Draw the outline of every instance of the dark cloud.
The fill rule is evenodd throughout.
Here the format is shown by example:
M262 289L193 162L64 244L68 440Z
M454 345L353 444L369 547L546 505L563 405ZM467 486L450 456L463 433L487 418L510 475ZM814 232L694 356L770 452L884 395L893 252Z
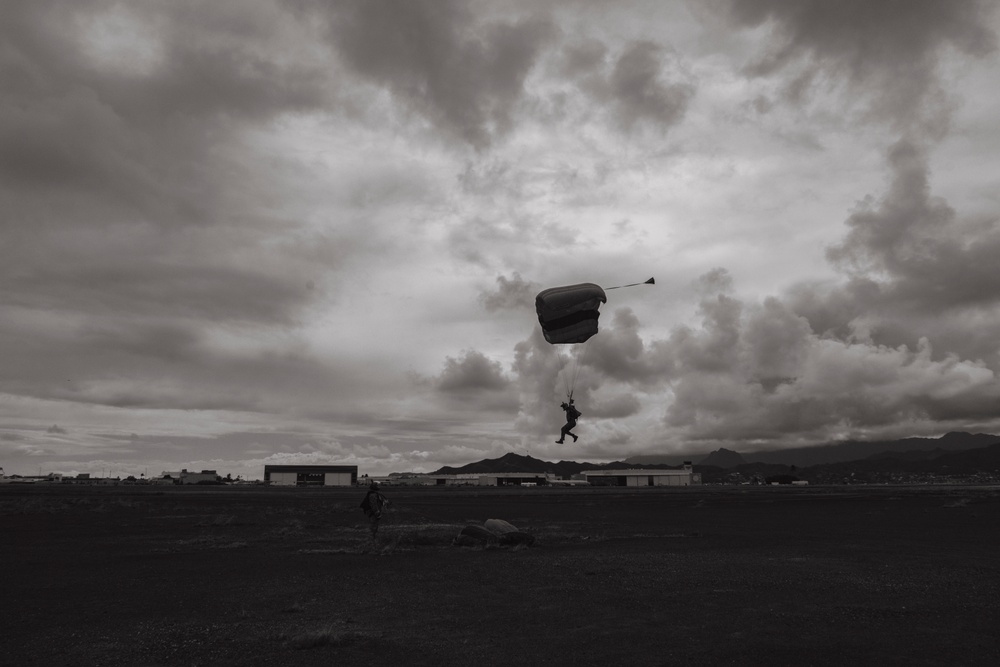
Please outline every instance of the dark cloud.
M829 249L827 258L847 276L843 283L803 283L793 286L783 298L769 298L759 305L748 305L730 295L732 285L727 273L715 270L700 279L702 327L676 329L666 345L676 369L671 386L674 398L667 411L666 422L696 440L758 439L780 441L792 434L813 441L829 439L833 433L862 433L883 428L895 436L909 428L938 432L969 421L996 419L1000 414L1000 345L1000 317L996 308L1000 295L988 258L1000 252L1000 231L996 221L963 221L946 202L931 195L926 154L918 143L902 140L891 147L887 156L891 176L887 193L879 199L866 197L846 221L848 230L843 240Z
M733 291L734 282L731 274L725 268L717 267L698 277L695 283L695 292L701 296L719 293L729 293Z
M249 408L261 405L251 384L229 392L218 389L230 378L284 370L265 353L250 361L207 344L206 330L216 325L231 330L212 334L235 337L248 328L258 337L297 325L304 309L325 297L326 290L306 288L315 275L326 275L366 242L334 231L306 233L278 201L288 195L282 186L295 171L276 157L262 160L252 145L251 130L286 115L323 108L330 99L329 74L288 34L309 31L302 17L272 5L195 7L189 4L126 6L113 2L54 3L13 1L0 9L0 84L5 89L0 104L0 224L0 304L8 315L0 323L1 386L25 395L121 405ZM304 369L306 382L320 381L323 371Z
M497 287L494 292L482 291L479 296L479 300L488 312L494 312L504 310L533 309L535 297L540 290L539 285L533 282L524 280L519 273L515 272L508 278L501 275L496 278Z
M260 8L253 12L217 9L191 14L182 3L134 14L128 27L144 27L151 32L132 35L132 44L101 59L91 54L105 35L90 35L87 28L123 10L110 2L74 3L72 7L50 2L15 2L5 3L1 31L5 44L0 74L6 95L0 109L0 167L8 178L49 187L64 185L150 191L161 195L185 183L189 194L214 181L212 170L202 170L216 145L231 138L240 121L265 119L284 112L318 108L326 98L323 70L283 58L273 39L275 20L287 19ZM158 41L154 60L141 73L128 69L127 59L145 38Z
M760 383L765 390L773 391L780 385L789 381L805 365L809 352L810 336L813 332L807 319L796 314L781 300L769 296L748 320L741 335L749 357L754 360L753 380Z
M534 64L541 47L555 33L546 19L529 18L513 21L478 21L464 2L423 0L401 3L378 0L338 3L330 14L331 44L354 70L391 91L393 95L442 130L478 148L486 147L509 130L513 113L524 92L524 80Z
M125 314L136 317L159 317L172 316L193 320L292 324L298 307L313 297L306 287L306 270L297 269L285 274L267 272L260 264L236 261L221 254L213 266L209 256L166 262L156 257L155 249L137 244L133 252L147 261L137 261L133 258L110 256L98 265L87 262L39 263L26 267L15 258L8 266L15 270L5 283L14 290L1 298L0 302L23 307L43 307L68 313L84 313L94 317Z
M682 119L695 90L694 86L687 82L664 81L662 77L666 52L659 46L651 42L637 42L632 44L621 54L614 67L610 79L611 91L617 103L617 117L624 130L630 130L639 122L648 121L658 126L669 127L676 124Z
M988 224L964 225L956 220L956 213L945 201L930 195L927 157L919 145L904 140L893 145L887 154L892 176L889 191L878 204L868 197L847 220L848 232L843 242L828 249L828 258L853 276L877 278L878 297L888 304L905 305L935 312L974 305L988 306L1000 302L1000 290L991 261L1000 251L1000 228L995 220Z
M624 419L639 413L642 408L642 401L633 393L623 393L606 398L591 397L587 402L587 411L586 418L591 419Z
M87 405L103 405L171 410L230 410L273 414L305 414L326 409L329 414L351 410L360 399L355 386L360 376L377 383L369 372L348 362L343 364L322 357L293 333L257 327L250 334L237 327L212 327L175 318L72 318L73 326L51 315L33 323L33 316L18 316L13 324L0 330L0 392Z
M552 426L563 416L556 399L562 394L557 389L560 373L568 364L570 359L545 340L539 327L535 327L529 338L516 344L513 370L520 399L520 407L515 425L520 432L528 434L540 434L552 431Z
M124 8L112 2L80 2L68 8L57 3L15 1L4 5L0 34L6 46L0 55L0 83L6 91L0 105L0 195L4 202L0 220L6 238L0 253L0 299L7 304L69 312L149 314L288 323L310 296L302 289L309 264L298 263L278 269L279 262L267 257L280 247L256 234L264 223L283 223L260 214L273 189L268 167L250 169L242 132L249 123L320 106L326 98L325 71L286 57L286 46L274 37L293 17L266 7L235 11L218 8L195 12L182 3L156 8ZM95 26L124 12L129 23L116 35L90 34ZM141 70L130 69L129 48L157 51ZM119 39L124 50L97 57L91 52Z
M438 389L443 392L454 392L461 393L480 390L495 391L502 391L508 387L509 381L505 376L500 363L489 359L482 353L474 350L465 351L464 356L460 359L450 357L446 358L445 367L437 381Z
M791 437L815 442L832 439L843 432L862 433L881 428L944 429L967 418L996 418L1000 413L993 398L1000 396L1000 386L994 372L976 361L963 361L955 354L935 354L930 342L923 338L914 350L903 345L894 348L867 342L825 339L816 335L803 317L795 315L777 299L769 299L760 308L731 303L725 310L739 317L725 317L725 326L719 325L719 301L702 304L706 317L702 330L689 330L683 338L674 337L680 370L671 385L674 397L666 412L666 424L683 432L688 440L781 442ZM722 328L730 344L722 362L706 365L703 352L716 346Z
M448 235L447 240L450 251L457 259L491 269L496 266L508 266L523 259L525 255L525 248L530 248L537 253L552 249L566 249L574 244L580 231L567 225L541 220L534 216L525 214L510 216L492 214L488 217L475 216L452 228Z
M727 373L737 370L739 362L739 350L738 345L744 305L740 300L722 293L703 298L699 304L698 311L702 318L702 329L696 330L686 327L678 327L669 340L680 374L704 372Z
M630 308L621 308L610 313L602 314L600 322L601 332L588 341L580 356L584 377L588 377L590 373L596 373L596 377L641 386L665 382L673 371L673 360L662 353L662 344L646 345L639 334L640 320Z
M568 43L559 55L556 73L572 81L591 98L608 107L614 124L627 133L642 124L662 129L669 128L681 122L696 91L689 75L682 71L678 57L667 48L654 42L643 40L629 42L615 57L611 57L606 46L598 40L589 38Z
M918 144L901 140L887 151L891 177L887 193L882 198L866 197L846 221L848 231L843 240L828 249L828 259L849 277L843 284L801 284L792 288L786 298L792 310L808 319L815 332L847 340L869 340L879 344L915 346L922 335L939 347L967 358L987 360L993 368L1000 359L996 338L1000 331L1000 318L995 311L1000 299L1000 286L996 283L993 260L1000 251L1000 227L997 220L964 221L946 202L930 193L927 156Z
M987 16L994 8L993 3L976 0L927 0L870 2L866 0L786 2L782 0L732 0L729 4L731 17L737 25L750 27L769 22L775 27L775 38L768 52L748 68L750 75L765 76L794 67L796 72L785 88L786 97L799 101L826 76L828 81L846 82L854 93L862 92L876 116L904 128L916 122L937 133L943 132L950 106L939 83L938 63L943 47L950 46L965 54L982 56L996 49L996 35L987 26Z
M601 72L605 67L608 50L607 46L599 40L594 38L585 38L578 41L574 41L567 44L560 54L558 70L560 75L572 79L589 76L596 72Z

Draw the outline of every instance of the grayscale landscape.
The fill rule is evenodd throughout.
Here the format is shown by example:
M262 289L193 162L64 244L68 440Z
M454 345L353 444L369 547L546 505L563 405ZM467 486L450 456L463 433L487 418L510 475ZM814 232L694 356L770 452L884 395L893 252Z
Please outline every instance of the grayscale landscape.
M1000 3L992 0L2 0L0 17L0 665L142 667L318 665L847 665L1000 665Z

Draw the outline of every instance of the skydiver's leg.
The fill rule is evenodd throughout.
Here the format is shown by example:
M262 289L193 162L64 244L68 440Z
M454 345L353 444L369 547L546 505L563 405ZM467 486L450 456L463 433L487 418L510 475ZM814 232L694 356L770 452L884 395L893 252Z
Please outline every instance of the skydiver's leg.
M571 430L573 427L574 429L577 424L576 420L568 423L564 428L565 433L573 437L573 441L575 442L578 440L578 436L572 433Z
M573 427L569 424L565 424L561 429L561 435L560 439L555 442L559 444L564 444L565 437L569 432L569 430Z

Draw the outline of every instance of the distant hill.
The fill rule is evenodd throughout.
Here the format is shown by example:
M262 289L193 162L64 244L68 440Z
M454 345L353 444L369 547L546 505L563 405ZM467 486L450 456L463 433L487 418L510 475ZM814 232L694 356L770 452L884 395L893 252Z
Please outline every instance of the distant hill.
M935 458L931 461L936 467L938 472L946 472L966 474L982 471L993 471L1000 472L1000 443L996 443L986 447L963 451L947 453Z
M511 452L499 458L482 460L459 467L445 466L429 474L483 474L509 472L524 472L540 474L550 473L560 477L567 477L578 474L586 470L636 468L661 468L670 467L665 465L639 466L622 461L617 461L606 463L596 463L567 461L551 462L542 460L526 455L521 455Z
M962 451L944 452L939 449L927 453L931 455L925 458L911 456L910 453L904 453L899 457L880 457L839 464L857 471L886 471L943 474L972 474L978 472L987 472L1000 471L1000 442L985 447Z
M458 467L444 466L431 474L480 474L514 472L523 472L541 474L550 473L558 475L570 475L579 473L587 464L581 464L574 462L560 461L556 463L542 460L526 455L521 455L511 452L499 458L493 459L485 459Z
M792 465L803 467L866 459L876 454L880 456L910 452L926 452L940 450L946 452L961 451L985 447L1000 442L1000 436L989 434L973 434L962 432L950 432L940 438L910 438L888 441L849 441L806 447L748 452L740 454L745 461L773 464ZM679 457L672 455L644 455L627 458L627 462L636 464L679 463Z
M750 461L758 461L766 463L782 463L799 467L863 459L877 452L902 452L939 449L947 451L959 451L984 447L1000 441L1000 436L989 434L973 434L962 432L950 432L938 439L928 438L911 438L889 441L847 441L817 447L746 453L743 457Z
M933 459L949 452L940 448L936 448L931 450L915 450L894 452L890 451L885 451L874 454L863 460L870 461L888 459L900 461L924 461Z
M830 459L835 451L846 455L861 446L862 456L852 460L840 460L802 465L803 458L792 456L781 462L755 460L756 454L741 454L722 448L711 453L694 466L694 470L702 474L704 483L725 481L734 475L741 475L745 478L791 474L807 480L836 483L853 475L881 475L895 473L922 473L940 475L962 475L983 472L1000 474L1000 436L983 434L951 433L938 439L911 438L897 441L839 443L828 447L832 450L814 458ZM483 474L509 472L551 474L565 478L590 470L634 468L639 469L659 469L680 467L670 463L639 463L636 459L650 457L632 457L628 460L599 463L564 461L552 462L514 453L509 453L495 459L486 459L458 467L445 466L430 474ZM793 453L801 450L785 450Z
M699 461L698 464L702 466L715 466L723 469L736 467L748 462L737 452L723 448L720 448Z

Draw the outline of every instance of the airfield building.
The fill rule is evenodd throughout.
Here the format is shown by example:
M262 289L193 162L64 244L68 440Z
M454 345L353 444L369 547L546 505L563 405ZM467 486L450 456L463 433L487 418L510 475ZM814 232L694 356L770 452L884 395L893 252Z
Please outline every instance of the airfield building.
M582 473L591 485L600 486L627 486L631 487L646 486L689 486L701 484L701 474L693 472L690 466L685 465L682 469L642 469L600 470L586 471Z
M439 474L423 475L420 483L429 485L448 486L460 485L479 486L529 486L544 485L550 483L552 477L543 473L521 472L503 472L501 473L477 473Z
M480 475L475 473L467 474L453 474L423 475L419 483L429 485L446 486L477 485Z
M264 476L265 483L277 486L351 486L357 483L358 475L358 467L351 465L265 465Z
M169 479L172 483L185 485L189 484L210 483L214 483L219 481L219 477L216 470L203 470L199 472L189 471L185 468L180 471L164 471L161 476L164 480Z
M522 472L507 472L503 473L489 473L478 476L478 485L483 486L528 486L545 485L549 483L549 476L545 474Z

